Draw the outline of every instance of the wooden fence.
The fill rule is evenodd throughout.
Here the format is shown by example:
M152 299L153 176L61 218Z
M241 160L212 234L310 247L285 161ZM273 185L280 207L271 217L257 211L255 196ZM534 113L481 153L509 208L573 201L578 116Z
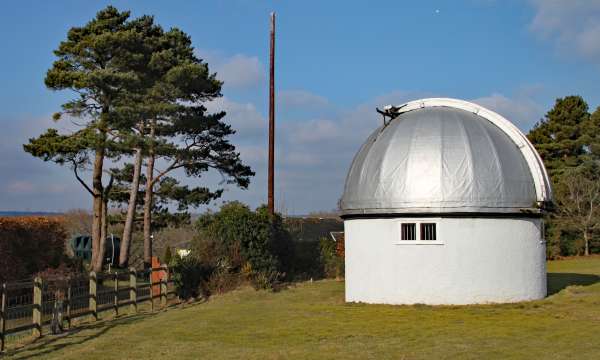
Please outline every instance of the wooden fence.
M83 317L91 317L94 321L99 319L99 313L111 311L118 317L121 308L125 307L129 309L128 313L133 314L137 312L139 303L149 302L151 311L167 307L168 299L174 295L168 269L164 267L157 267L143 271L129 270L130 271L98 274L92 272L88 275L66 278L47 278L37 277L31 281L14 282L2 284L0 290L0 353L4 351L7 340L12 336L21 335L37 337L43 336L51 323L56 308L62 309L63 319L69 329L72 325L72 320ZM161 274L158 276L151 276L155 273Z

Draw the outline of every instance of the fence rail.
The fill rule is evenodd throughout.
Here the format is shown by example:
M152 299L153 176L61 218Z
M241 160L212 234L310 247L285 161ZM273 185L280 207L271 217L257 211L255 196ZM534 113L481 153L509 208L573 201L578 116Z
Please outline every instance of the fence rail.
M158 306L162 308L166 307L170 296L174 295L173 285L167 266L140 271L133 269L123 272L106 273L96 274L92 272L87 275L68 278L47 278L37 277L32 281L13 282L0 284L0 353L4 351L8 339L32 335L39 338L45 334L44 327L52 324L53 320L60 311L61 327L65 321L69 329L72 325L72 320L90 315L96 321L100 312L112 311L117 317L123 307L129 308L129 313L138 312L138 303L150 302L151 311L155 310L155 300L159 299Z

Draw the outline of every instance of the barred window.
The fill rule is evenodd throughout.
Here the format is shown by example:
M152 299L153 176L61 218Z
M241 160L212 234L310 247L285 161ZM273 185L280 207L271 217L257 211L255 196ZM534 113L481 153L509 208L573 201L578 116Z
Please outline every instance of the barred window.
M416 240L416 224L414 223L405 223L401 224L401 240Z
M420 226L420 239L423 240L435 240L437 239L436 228L436 224L434 223L421 223Z

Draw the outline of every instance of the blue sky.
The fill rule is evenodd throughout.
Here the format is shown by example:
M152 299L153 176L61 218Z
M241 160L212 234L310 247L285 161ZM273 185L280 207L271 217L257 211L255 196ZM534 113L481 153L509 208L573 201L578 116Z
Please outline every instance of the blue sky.
M475 101L501 113L526 131L550 108L555 98L580 93L594 110L600 103L600 1L508 0L410 1L247 1L179 1L25 1L4 3L0 15L0 32L3 46L0 79L0 123L4 130L0 137L0 210L44 210L57 211L73 208L90 208L90 199L67 170L23 154L20 145L50 126L65 127L70 125L51 123L50 117L71 94L49 91L44 87L43 77L53 60L53 51L71 26L82 25L107 4L132 11L132 17L150 13L166 28L176 26L190 34L198 53L225 82L223 98L210 105L211 109L226 109L229 114L228 120L239 132L231 139L258 174L249 190L228 189L224 200L239 199L255 206L265 200L266 125L267 97L268 16L271 10L277 11L278 169L277 185L278 207L284 212L297 214L334 208L341 194L344 178L353 155L365 138L380 122L374 107L429 96L455 97ZM215 184L219 178L209 176L191 183Z

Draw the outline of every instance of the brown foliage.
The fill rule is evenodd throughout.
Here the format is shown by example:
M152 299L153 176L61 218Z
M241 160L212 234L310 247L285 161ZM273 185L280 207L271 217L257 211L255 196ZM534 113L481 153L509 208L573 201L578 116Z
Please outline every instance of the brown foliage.
M69 256L74 256L74 254L68 243L70 239L76 236L83 235L88 235L91 233L92 219L92 215L89 211L82 209L73 209L63 213L62 218L64 219L64 223L68 236L65 240L65 247L66 251Z
M74 209L67 211L61 216L64 221L65 228L68 233L70 237L80 235L89 235L91 231L92 221L92 215L89 211L82 209Z
M345 259L345 235L346 234L342 233L336 238L336 252L337 256L341 258L341 259Z
M59 266L65 257L65 240L67 236L63 219L59 217L0 217L0 282L23 279L50 267L54 268Z

